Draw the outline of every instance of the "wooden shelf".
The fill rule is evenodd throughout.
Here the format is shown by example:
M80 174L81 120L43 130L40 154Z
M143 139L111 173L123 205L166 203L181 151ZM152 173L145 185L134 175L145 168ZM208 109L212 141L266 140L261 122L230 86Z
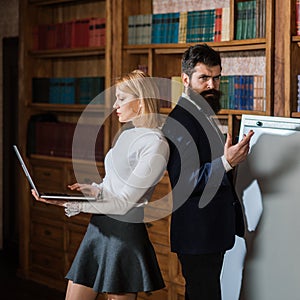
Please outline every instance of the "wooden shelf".
M95 162L93 161L86 160L80 159L75 159L63 157L51 156L35 154L31 154L30 157L30 159L34 159L47 162L69 163L71 164L78 163L89 165L89 164L93 165ZM103 167L105 163L101 162L96 162L97 167Z
M54 5L64 4L71 3L77 3L87 1L85 0L29 0L29 3L35 5L39 6ZM91 1L97 1L95 0L88 0ZM106 1L104 0L98 0L101 1Z
M75 48L61 49L45 50L33 51L29 51L29 54L34 57L41 58L57 58L70 57L91 56L104 56L105 54L105 48L103 47L91 47L87 48Z
M300 112L292 112L292 117L299 118L300 118Z
M109 112L109 109L107 108L103 105L96 105L98 104L92 105L85 105L75 104L71 105L63 104L57 104L37 103L30 103L28 106L34 109L43 111L62 112L75 113L73 112L81 113L84 111L94 113L104 112L103 113Z
M229 51L231 52L235 51L256 50L262 50L266 49L266 39L261 38L259 39L237 40L225 42L208 42L206 43L219 51L224 52ZM191 43L183 44L177 43L179 44L156 44L134 45L124 45L123 48L125 50L130 54L143 54L147 53L148 49L154 49L156 54L174 54L181 53L189 47L197 43Z

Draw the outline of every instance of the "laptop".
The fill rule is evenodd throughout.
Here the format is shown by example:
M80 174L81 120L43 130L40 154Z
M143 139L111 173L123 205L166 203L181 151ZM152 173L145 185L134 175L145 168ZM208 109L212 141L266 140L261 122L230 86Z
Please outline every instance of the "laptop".
M86 196L81 193L82 194L75 194L55 193L50 192L48 193L39 193L37 189L28 170L20 153L17 146L13 145L14 150L16 154L24 172L27 178L32 189L34 189L36 193L40 198L47 199L63 200L68 201L94 201L97 199L94 197Z

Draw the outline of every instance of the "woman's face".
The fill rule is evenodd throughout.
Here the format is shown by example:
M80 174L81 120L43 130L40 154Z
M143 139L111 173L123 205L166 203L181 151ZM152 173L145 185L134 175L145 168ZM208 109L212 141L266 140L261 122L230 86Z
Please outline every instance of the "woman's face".
M116 109L116 113L118 117L119 121L123 123L131 121L138 116L139 116L142 107L139 99L136 99L136 97L129 93L127 93L117 87L116 90L116 100L113 106L114 109Z

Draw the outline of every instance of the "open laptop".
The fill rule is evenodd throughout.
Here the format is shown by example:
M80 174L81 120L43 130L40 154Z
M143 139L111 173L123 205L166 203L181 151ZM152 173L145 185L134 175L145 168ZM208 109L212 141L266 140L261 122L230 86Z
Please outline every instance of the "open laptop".
M50 199L72 201L95 201L96 199L95 197L85 196L82 194L75 194L55 193L50 192L48 193L39 193L37 189L28 170L20 153L17 146L13 145L14 150L16 154L24 172L27 178L32 189L34 189L37 194L40 198L46 199Z

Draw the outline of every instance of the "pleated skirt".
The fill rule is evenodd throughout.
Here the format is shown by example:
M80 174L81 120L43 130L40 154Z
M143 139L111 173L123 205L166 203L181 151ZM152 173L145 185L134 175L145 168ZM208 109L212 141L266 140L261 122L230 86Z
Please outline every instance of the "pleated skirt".
M147 292L162 289L165 285L158 264L154 249L149 239L147 231L144 223L131 223L120 221L105 215L93 215L89 225L70 269L66 276L66 278L76 283L92 288L97 292L102 293L128 293Z

